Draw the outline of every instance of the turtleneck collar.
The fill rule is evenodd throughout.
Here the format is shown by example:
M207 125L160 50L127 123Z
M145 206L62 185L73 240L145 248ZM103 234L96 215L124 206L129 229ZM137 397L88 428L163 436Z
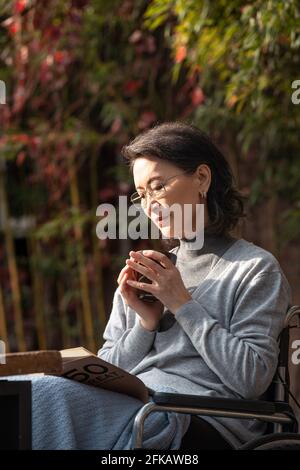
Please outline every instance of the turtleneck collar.
M178 258L182 260L191 260L201 255L208 254L215 254L220 255L230 247L237 239L229 235L220 235L212 234L204 230L204 237L203 244L202 248L198 249L194 249L195 245L192 244L196 241L196 236L192 239L187 239L183 238L179 239L180 245L177 254Z

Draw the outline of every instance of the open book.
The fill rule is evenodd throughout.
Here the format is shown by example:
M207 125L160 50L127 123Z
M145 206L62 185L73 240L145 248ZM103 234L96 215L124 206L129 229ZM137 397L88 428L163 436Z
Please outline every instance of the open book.
M82 347L78 347L59 351L34 351L26 353L10 353L6 355L6 364L0 364L0 376L23 374L40 373L60 376L86 384L129 395L139 399L144 403L147 403L152 390L146 387L144 383L136 376L104 360Z

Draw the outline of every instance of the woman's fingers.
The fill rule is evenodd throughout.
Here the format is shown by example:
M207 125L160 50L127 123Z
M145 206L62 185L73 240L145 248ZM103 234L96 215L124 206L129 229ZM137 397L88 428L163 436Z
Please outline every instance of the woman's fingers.
M132 267L131 269L127 264L125 267L123 267L119 274L117 281L119 283L120 283L125 273L132 271Z
M153 271L158 274L162 274L163 273L165 268L160 265L159 262L164 259L164 254L163 256L160 252L161 257L158 257L151 259L149 257L145 256L140 252L139 251L137 252L131 251L131 260L133 257L134 261L135 261L140 263L145 266L149 268ZM143 253L149 253L147 252L154 253L159 253L149 250L143 250ZM153 260L157 259L157 262Z
M126 266L122 268L117 279L118 284L120 284L121 280L122 280L125 273L131 273L132 275L132 279L136 280L134 279L138 278L136 276L136 271L131 267L128 265L126 265ZM133 257L130 257L130 260L133 260Z
M131 277L129 273L125 273L120 283L120 285L119 289L121 293L125 300L125 301L129 301L132 296L133 288L131 287L127 284L127 280Z
M119 285L119 289L122 295L125 299L126 301L126 274L124 274L123 278L124 279L120 281Z
M131 260L126 260L127 265L136 271L144 275L149 279L153 281L155 281L157 277L156 273L151 269L148 268L138 263Z
M120 273L117 280L117 281L119 285L125 273L129 271L130 267L129 266L125 266L120 272Z
M143 254L140 254L143 263L145 260L145 258L149 257L156 261L158 263L162 264L163 267L168 269L172 269L174 265L173 264L171 260L164 254L155 250L143 250ZM135 252L129 252L133 254ZM161 266L160 269L162 269Z
M120 285L124 280L124 276L128 273L128 279L137 280L137 271L145 275L151 280L153 281L157 278L154 277L156 273L153 273L153 269L150 268L150 269L140 264L141 263L133 262L136 261L133 256L129 256L131 258L126 260L127 265L126 266L122 268L117 279L117 283ZM128 289L128 286L125 282L125 285ZM148 261L146 258L146 262L148 265ZM152 262L150 261L149 265Z

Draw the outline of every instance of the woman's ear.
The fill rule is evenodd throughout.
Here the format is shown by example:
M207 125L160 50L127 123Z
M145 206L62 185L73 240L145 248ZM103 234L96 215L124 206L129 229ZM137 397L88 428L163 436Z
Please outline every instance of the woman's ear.
M208 192L211 182L211 171L208 165L204 164L202 164L197 167L196 172L196 176L198 180L199 188L200 191L203 191Z

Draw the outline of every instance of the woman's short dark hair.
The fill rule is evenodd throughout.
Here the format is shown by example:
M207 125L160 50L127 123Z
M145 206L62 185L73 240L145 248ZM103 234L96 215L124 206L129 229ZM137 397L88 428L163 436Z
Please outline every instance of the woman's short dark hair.
M140 157L153 156L168 162L192 174L200 164L206 164L211 169L211 184L207 193L207 207L210 220L210 225L204 232L219 235L227 235L237 224L240 218L247 216L244 212L244 201L246 197L239 193L235 185L235 180L228 162L221 152L208 136L196 126L178 121L159 124L141 133L128 144L122 148L121 153L132 171L135 160Z

